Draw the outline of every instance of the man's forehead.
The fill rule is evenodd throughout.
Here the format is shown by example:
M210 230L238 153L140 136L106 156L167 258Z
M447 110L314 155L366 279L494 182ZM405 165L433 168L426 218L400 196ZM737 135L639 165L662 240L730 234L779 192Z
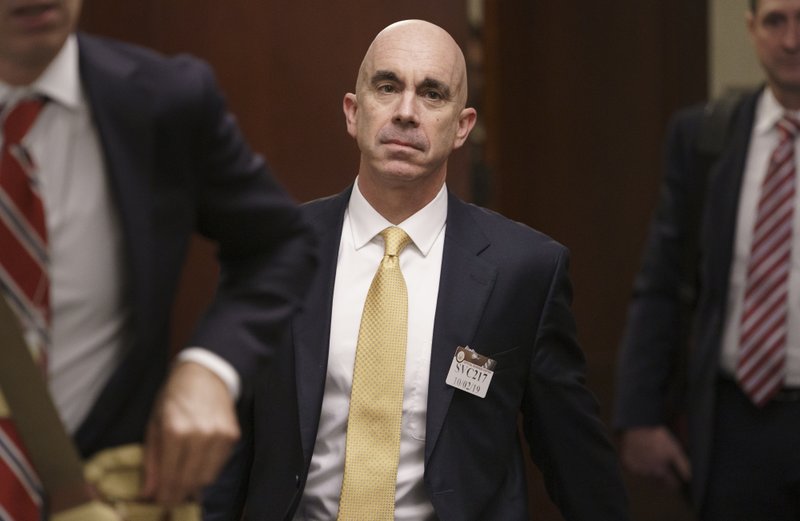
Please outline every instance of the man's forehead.
M760 15L770 12L777 11L792 10L792 11L800 9L800 0L759 0L756 4L756 12Z
M412 83L417 84L425 82L437 82L449 85L453 85L456 81L451 71L447 72L439 70L426 70L419 68L411 70L406 70L388 67L383 67L366 71L366 80L372 82L384 80L390 80L405 83Z
M356 88L363 88L375 80L375 76L378 71L388 71L403 83L418 86L431 81L447 86L451 91L461 93L466 90L466 68L463 55L459 47L449 34L440 28L424 22L410 22L391 26L380 33L371 44L362 62Z
M389 53L378 55L374 54L364 68L365 79L370 81L379 76L385 77L391 75L400 81L417 83L426 80L433 80L452 85L458 81L458 68L456 60L443 57L432 58L422 55L402 56L402 53Z

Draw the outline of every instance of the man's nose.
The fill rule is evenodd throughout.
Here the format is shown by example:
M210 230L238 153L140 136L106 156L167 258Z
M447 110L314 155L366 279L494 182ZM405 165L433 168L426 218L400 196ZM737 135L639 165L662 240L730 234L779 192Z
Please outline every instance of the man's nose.
M782 44L785 49L791 51L800 51L800 19L792 18L786 27L786 31L783 33Z
M411 125L416 126L419 122L417 94L411 91L403 91L398 100L393 120L395 123L403 125Z

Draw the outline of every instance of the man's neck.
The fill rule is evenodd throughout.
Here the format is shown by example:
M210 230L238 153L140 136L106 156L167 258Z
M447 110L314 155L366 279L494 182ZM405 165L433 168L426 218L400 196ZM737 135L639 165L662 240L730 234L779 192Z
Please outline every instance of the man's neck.
M416 187L399 184L395 186L377 186L365 176L359 174L358 183L359 189L364 197L375 210L389 222L396 225L404 221L423 208L433 200L441 189L444 179L436 185Z

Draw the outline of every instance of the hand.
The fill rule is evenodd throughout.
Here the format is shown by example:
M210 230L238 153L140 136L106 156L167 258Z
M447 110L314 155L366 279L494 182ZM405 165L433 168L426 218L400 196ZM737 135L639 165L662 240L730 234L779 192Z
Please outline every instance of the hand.
M147 428L145 448L143 496L166 506L173 506L187 499L198 497L201 489L212 482L227 459L233 446L240 434L232 397L224 382L206 367L193 362L183 362L174 367L156 403Z
M623 466L635 475L642 477L653 478L676 490L691 479L691 467L687 456L677 440L665 426L648 426L634 428L624 431L622 436L620 453Z

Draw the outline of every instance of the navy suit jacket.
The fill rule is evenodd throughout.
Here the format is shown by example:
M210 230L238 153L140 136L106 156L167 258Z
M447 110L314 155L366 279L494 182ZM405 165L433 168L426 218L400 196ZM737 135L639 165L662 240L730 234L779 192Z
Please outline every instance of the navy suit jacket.
M76 434L78 448L85 457L108 446L142 440L145 425L155 395L167 372L169 319L179 277L191 235L197 231L217 244L222 276L215 300L199 325L192 343L212 350L228 361L238 371L247 393L256 367L271 355L275 345L286 334L289 316L298 304L314 263L313 239L298 210L268 172L262 159L249 149L228 112L208 66L189 56L167 58L140 47L78 34L80 75L98 131L115 207L119 214L126 260L124 285L132 315L126 354Z
M679 333L682 327L680 313L681 260L689 219L689 194L698 189L698 179L703 179L695 147L703 118L704 107L698 106L678 112L670 125L666 146L666 164L659 208L653 219L645 249L642 268L636 279L619 361L614 426L621 429L646 425L660 425L668 422L666 405L670 379L684 371L676 371L675 362L682 359ZM699 237L698 296L691 328L691 337L686 374L686 398L683 406L688 414L688 445L692 468L691 495L696 508L700 507L708 478L714 414L715 386L719 373L720 352L741 184L759 92L748 96L733 113L732 131L725 149L708 174L708 184Z
M428 397L424 484L439 520L529 520L523 453L518 433L519 412L533 458L544 474L550 495L569 521L627 520L626 498L613 449L596 414L596 401L584 385L584 358L575 337L566 249L538 232L484 209L465 203L450 194L440 283L433 335ZM207 520L237 520L244 499L247 520L289 519L300 498L315 443L326 375L334 278L344 214L350 195L350 191L307 204L303 209L320 237L321 265L313 281L304 310L293 319L291 356L284 358L281 371L294 373L297 385L275 373L256 394L253 433L237 465L233 463L209 498ZM444 384L457 346L468 346L498 362L487 396L482 399ZM253 458L247 485L248 458ZM299 422L299 437L291 424Z

